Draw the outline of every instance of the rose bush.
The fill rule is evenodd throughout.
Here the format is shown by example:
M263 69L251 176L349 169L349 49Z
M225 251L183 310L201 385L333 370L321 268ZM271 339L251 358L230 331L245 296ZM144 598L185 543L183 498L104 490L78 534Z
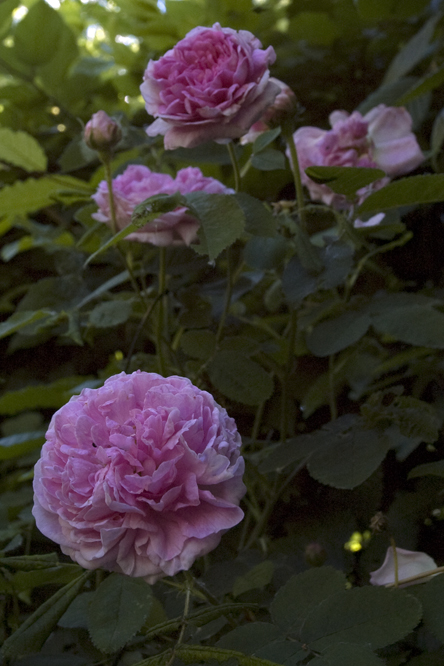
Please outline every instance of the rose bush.
M149 60L141 90L148 113L158 119L148 127L149 136L165 135L164 142L165 148L192 147L209 140L221 140L241 137L261 116L264 111L274 100L280 89L269 77L269 67L275 60L275 53L272 47L262 50L260 41L251 33L245 30L236 31L230 28L223 28L217 23L210 28L198 27L192 30L180 42L157 61Z
M110 377L100 389L84 389L53 415L40 458L35 467L33 513L40 531L61 546L62 551L86 569L103 568L154 582L160 577L188 569L196 558L215 548L224 532L241 521L244 514L238 505L245 491L242 477L245 463L240 455L241 440L234 421L214 400L210 394L195 387L188 379L175 376L164 378L157 374L138 371L130 375L123 373Z
M311 166L339 166L379 168L385 171L387 176L358 191L359 204L374 190L379 189L388 183L390 179L407 173L416 168L424 160L424 156L412 131L412 119L407 110L401 107L387 107L382 103L363 116L356 110L350 115L344 111L334 111L329 118L332 130L325 130L315 127L301 127L294 134L294 140L296 145L302 182L308 189L311 199L331 205L337 209L347 209L350 205L345 196L334 193L327 185L316 183L306 175L305 169Z
M117 226L118 230L122 229L130 223L134 207L149 197L159 194L166 194L171 195L177 192L184 194L196 191L203 191L209 193L227 194L234 192L215 179L203 176L202 172L197 167L189 167L179 170L175 179L167 174L152 172L148 167L141 165L129 165L124 172L113 180L113 192ZM160 215L157 219L128 235L126 239L162 246L182 244L188 245L196 240L196 235L199 225L197 219L188 213L186 207L178 207L173 211ZM107 182L103 180L99 185L96 193L92 197L100 209L92 217L111 226L111 215Z

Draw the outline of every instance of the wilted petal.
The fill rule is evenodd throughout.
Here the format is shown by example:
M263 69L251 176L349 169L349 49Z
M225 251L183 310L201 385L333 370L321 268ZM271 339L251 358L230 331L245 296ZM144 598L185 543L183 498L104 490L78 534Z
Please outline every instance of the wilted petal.
M425 572L432 571L437 568L435 561L430 556L423 552L413 551L396 548L398 572L398 579L401 583L402 588L402 580ZM386 556L382 565L379 569L370 573L370 584L377 585L381 586L395 583L395 565L393 547L388 547ZM406 586L414 584L414 582L406 583Z

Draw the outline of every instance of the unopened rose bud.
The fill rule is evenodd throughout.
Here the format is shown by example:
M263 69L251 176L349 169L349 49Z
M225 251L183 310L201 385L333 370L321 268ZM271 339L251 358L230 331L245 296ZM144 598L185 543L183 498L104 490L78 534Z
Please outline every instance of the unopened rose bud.
M322 545L316 542L312 542L306 546L305 551L305 559L307 563L311 566L317 567L321 566L325 563L327 556L326 552Z
M102 109L93 115L86 125L84 132L84 140L89 147L100 152L108 152L122 139L122 132L118 123L107 115Z
M271 106L268 107L264 113L261 119L263 122L270 126L277 126L281 124L286 120L294 116L298 106L296 97L291 88L281 81L272 77L269 80L279 86L280 90Z

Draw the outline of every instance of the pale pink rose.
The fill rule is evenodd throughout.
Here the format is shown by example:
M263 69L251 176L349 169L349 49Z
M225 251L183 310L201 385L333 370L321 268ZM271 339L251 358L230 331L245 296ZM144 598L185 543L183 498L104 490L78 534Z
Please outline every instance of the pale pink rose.
M177 192L184 194L196 191L225 194L234 192L215 179L203 176L202 172L197 168L190 167L179 170L175 180L170 175L153 172L147 167L140 165L130 165L124 172L113 180L113 191L118 231L129 225L135 207L149 197L159 194L166 194L171 195ZM125 239L161 246L177 245L184 244L189 245L196 240L199 223L197 219L188 213L186 207L179 207L172 211L161 214L158 218L128 235ZM108 189L106 181L101 181L96 194L92 197L100 209L92 217L111 226L111 215L109 202Z
M437 568L435 561L428 555L423 552L413 551L397 548L396 547L398 571L398 579L401 583L400 587L415 584L415 580L402 586L402 580L420 574L433 570ZM395 583L395 566L393 548L389 546L382 566L377 570L370 573L370 584L381 586Z
M60 550L86 569L100 568L142 578L151 583L164 576L189 569L195 560L216 547L225 531L239 523L244 515L238 504L246 491L242 479L244 462L240 454L241 440L234 421L209 393L194 386L188 379L175 376L165 378L157 374L138 371L130 375L123 373L109 378L100 389L84 389L53 415L40 458L35 467L33 513L39 530L61 546Z
M327 185L317 184L306 175L305 169L312 166L339 166L379 168L386 172L387 176L357 191L357 203L361 203L371 193L388 184L391 178L405 174L419 166L424 158L412 130L412 120L406 109L399 107L387 107L381 104L363 116L356 110L350 115L344 111L335 111L329 117L332 130L324 130L314 127L302 127L293 134L297 150L302 182L308 189L311 199L321 201L338 209L349 210L350 203L345 196L334 193Z
M84 139L89 148L100 151L109 151L122 139L122 132L118 123L107 115L102 109L93 115L86 125L84 131Z
M272 46L263 51L260 41L249 31L223 28L216 22L211 28L199 27L192 30L180 42L157 61L150 60L144 75L144 82L140 87L148 113L158 119L147 130L148 136L165 135L164 142L165 148L192 147L211 140L227 140L241 137L272 103L280 89L270 78L268 69L276 57Z
M272 104L265 110L259 121L253 124L247 133L241 139L240 143L244 145L248 143L253 143L259 135L268 130L279 125L285 120L293 116L297 107L297 102L295 94L287 84L271 76L270 81L275 83L280 89L279 93Z

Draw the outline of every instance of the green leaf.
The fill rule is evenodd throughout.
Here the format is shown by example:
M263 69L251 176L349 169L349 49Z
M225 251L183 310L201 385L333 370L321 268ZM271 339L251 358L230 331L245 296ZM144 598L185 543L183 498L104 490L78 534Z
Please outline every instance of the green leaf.
M384 458L391 446L390 438L377 429L366 429L364 419L356 418L349 427L345 427L343 431L332 437L328 443L314 451L307 463L307 467L311 476L322 483L341 489L352 489L364 482L377 468Z
M186 199L193 212L199 220L201 225L198 234L200 244L192 247L200 254L208 254L210 261L214 261L221 252L232 244L242 235L245 225L245 218L242 208L233 196L220 194L209 194L201 192L194 192L187 195Z
M263 171L269 171L285 169L286 165L285 155L281 151L270 148L266 148L258 153L253 154L251 158L251 163L254 168Z
M442 642L444 642L444 607L442 601L444 593L444 577L440 574L433 577L424 584L415 586L413 590L413 594L421 603L423 610L423 617L424 627L431 632Z
M293 40L304 40L311 44L322 46L330 46L334 40L340 36L341 32L340 26L335 22L331 18L326 12L310 11L304 11L296 14L291 20L288 29L289 34Z
M139 631L149 613L152 602L152 588L144 580L114 573L103 581L97 590L89 606L88 625L92 641L102 652L109 653L119 650Z
M246 592L257 589L261 589L270 583L273 577L274 569L273 563L269 560L265 560L254 567L243 576L239 577L235 580L232 593L235 598Z
M39 143L30 135L22 131L14 131L3 126L0 130L0 160L22 168L29 172L38 171L45 171L47 166L47 159L45 154Z
M179 647L176 651L177 656L186 663L193 663L196 661L207 661L214 659L219 662L224 662L232 658L237 659L240 666L276 666L275 662L243 654L243 653L231 650L227 650L217 647L211 647L195 645L188 645L183 647Z
M132 300L114 300L100 303L90 312L89 319L89 324L96 328L108 328L120 325L128 320L132 313Z
M408 91L397 100L397 105L404 105L416 98L440 86L444 81L444 67L440 67L431 74L427 75L421 79Z
M220 350L214 357L208 367L208 371L211 381L218 390L230 399L249 405L257 405L269 398L273 391L273 381L269 374L257 363L239 352L226 350Z
M388 421L397 425L402 435L409 438L419 438L422 442L433 443L438 439L442 421L433 406L412 396L395 395L390 389L384 392L373 393L361 407L361 412L369 425L374 426L381 422Z
M312 666L384 666L386 662L382 660L372 652L369 648L364 645L359 645L351 643L339 643L339 644L331 646L320 656L316 657L308 663Z
M235 193L234 197L244 213L245 219L245 231L255 236L262 237L276 237L276 220L272 214L261 201L245 192Z
M375 21L379 21L390 17L393 3L393 0L356 0L357 7L359 15L365 20Z
M362 587L336 593L315 606L306 619L301 631L301 640L308 645L310 650L321 651L342 642L363 644L373 649L379 649L400 640L416 627L421 618L421 604L412 596L402 590L377 587Z
M0 460L6 460L23 455L40 447L44 440L46 431L44 430L38 431L24 432L0 438Z
M444 479L444 460L440 460L435 462L422 464L415 467L409 472L408 478L414 478L431 475L440 477Z
M212 331L199 329L186 332L181 336L180 344L185 353L190 357L203 360L207 360L214 353L216 345L216 336Z
M333 167L313 166L305 169L306 174L313 180L318 183L325 184L336 193L344 195L352 199L358 190L386 176L385 172L380 169L359 167Z
M260 134L255 140L253 144L253 153L256 154L261 152L279 136L282 128L278 127L273 129L266 131Z
M14 391L9 391L3 394L0 398L0 414L7 415L13 415L26 410L31 410L45 408L58 408L64 405L68 401L72 394L71 389L76 387L87 378L83 376L75 376L63 377L49 384L41 384L33 385Z
M190 614L187 618L187 622L193 626L200 627L225 615L246 610L257 610L257 604L233 603L225 603L215 607L205 608ZM183 622L183 618L179 617L156 625L148 629L145 633L146 640L150 640L154 637L168 635L178 630Z
M81 590L91 573L87 571L73 581L67 584L41 605L37 609L4 643L2 649L3 656L8 659L16 659L21 656L39 651L61 617Z
M30 311L24 310L26 311L16 312L5 321L0 324L0 338L8 336L24 327L29 325L42 319L51 317L53 313L51 311L45 310Z
M363 115L379 104L383 103L387 105L395 105L398 99L415 85L418 77L408 76L397 80L391 83L382 85L373 92L369 94L367 98L358 106L357 110ZM370 0L372 3L374 0Z
M394 58L386 72L383 82L385 84L391 83L399 79L409 72L422 60L431 53L431 40L434 34L436 25L441 18L441 14L437 11L408 42Z
M44 569L40 569L36 571L19 571L13 576L12 581L14 588L17 592L32 589L36 587L49 584L52 585L64 585L78 578L82 571L80 566L73 564L64 564L53 567Z
M61 198L63 191L67 192L74 193L79 200L89 196L93 193L87 184L80 180L67 176L48 176L39 179L29 178L24 181L17 181L12 185L6 185L0 191L0 211L2 215L19 215L34 212L52 204L57 200Z
M288 664L295 663L300 660L296 657L305 657L307 653L302 651L302 645L296 641L286 641L285 637L278 627L270 623L264 622L251 622L237 627L233 630L226 634L218 641L217 646L227 650L233 650L257 657L268 659L268 655L274 660L281 664L286 664L288 658Z
M279 589L270 607L271 614L273 621L281 630L295 638L299 638L300 632L307 617L313 609L330 596L345 589L347 581L345 575L329 566L310 569L300 574L291 577L284 586Z
M444 200L444 174L428 174L403 178L393 182L368 196L358 209L358 214L378 212L404 206L430 203Z
M63 27L63 21L58 12L53 9L43 0L39 0L32 5L27 14L18 24L14 34L15 44L15 51L22 61L32 66L42 65L53 59L57 53L57 49L61 31Z
M386 311L372 315L372 325L378 332L405 343L418 346L439 349L444 349L444 314L427 305L411 304L392 308L390 311Z
M33 571L39 569L44 569L51 568L58 564L58 560L57 553L50 553L44 554L23 556L1 557L0 560L0 566L5 566L14 570L21 571Z
M274 238L265 238L257 236L250 239L246 244L244 250L244 258L246 263L252 268L260 270L269 270L278 269L283 262L288 249L288 240L279 235Z
M312 329L306 336L306 342L309 349L316 356L322 357L334 354L352 345L362 338L366 333L371 323L370 316L365 312L356 312L350 311L344 313L333 319L324 320Z

